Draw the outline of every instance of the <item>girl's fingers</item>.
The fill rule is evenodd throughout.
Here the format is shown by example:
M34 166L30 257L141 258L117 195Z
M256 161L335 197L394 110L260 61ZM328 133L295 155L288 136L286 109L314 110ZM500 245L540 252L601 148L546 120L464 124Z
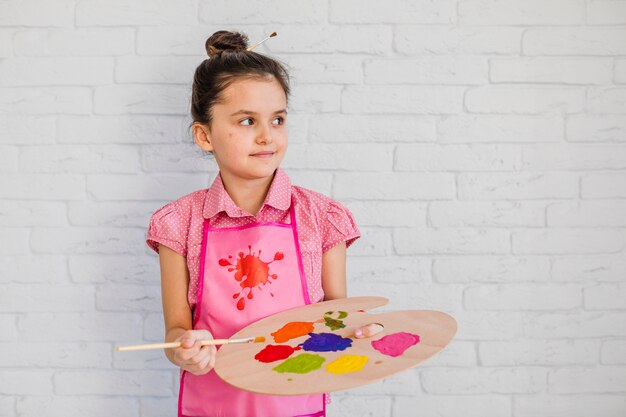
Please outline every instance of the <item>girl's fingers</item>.
M384 326L379 323L372 323L365 326L355 329L355 338L362 338L371 337L379 333L384 330Z

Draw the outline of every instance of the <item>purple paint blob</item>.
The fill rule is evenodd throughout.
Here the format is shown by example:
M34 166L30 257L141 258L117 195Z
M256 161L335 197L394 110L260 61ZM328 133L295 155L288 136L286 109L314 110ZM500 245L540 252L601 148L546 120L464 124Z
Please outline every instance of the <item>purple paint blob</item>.
M378 340L371 342L372 346L381 353L388 356L395 357L402 355L408 348L420 342L420 337L421 336L405 332L400 332L388 335Z
M352 340L348 338L344 338L335 334L327 333L309 333L310 338L300 345L306 351L326 352L335 351L342 351L352 346Z

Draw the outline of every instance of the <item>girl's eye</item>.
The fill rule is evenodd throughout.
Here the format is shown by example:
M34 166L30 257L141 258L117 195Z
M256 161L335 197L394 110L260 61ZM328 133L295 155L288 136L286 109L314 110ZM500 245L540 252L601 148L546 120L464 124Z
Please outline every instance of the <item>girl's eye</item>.
M246 121L250 121L253 119L249 118L245 118L247 119L243 119L240 123L242 123ZM246 125L250 125L248 124L243 124Z
M277 123L280 125L284 124L284 119L281 117L279 116L277 117L273 120L278 120L281 122Z

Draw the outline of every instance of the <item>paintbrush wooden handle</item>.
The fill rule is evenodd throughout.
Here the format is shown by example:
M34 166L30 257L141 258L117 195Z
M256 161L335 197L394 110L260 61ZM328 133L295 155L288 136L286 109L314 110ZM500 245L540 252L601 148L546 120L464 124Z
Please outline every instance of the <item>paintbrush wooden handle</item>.
M122 346L116 348L117 351L146 350L151 349L160 349L177 348L181 346L181 342L165 342L167 343L144 344L140 345ZM262 342L266 339L262 337L257 337L255 338L231 339L218 339L202 340L201 343L202 346L213 345L220 345L232 343L243 343Z

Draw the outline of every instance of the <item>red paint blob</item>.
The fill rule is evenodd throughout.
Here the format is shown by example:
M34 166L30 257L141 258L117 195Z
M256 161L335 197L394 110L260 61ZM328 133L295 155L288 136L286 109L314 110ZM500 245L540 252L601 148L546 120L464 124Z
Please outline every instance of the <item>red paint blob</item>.
M293 352L297 350L301 350L301 347L293 347L286 345L274 345L268 344L265 348L255 355L255 359L261 362L267 363L288 358Z
M420 336L418 335L405 332L398 332L385 336L378 340L371 342L372 347L381 353L388 356L395 357L402 355L408 348L420 342Z

